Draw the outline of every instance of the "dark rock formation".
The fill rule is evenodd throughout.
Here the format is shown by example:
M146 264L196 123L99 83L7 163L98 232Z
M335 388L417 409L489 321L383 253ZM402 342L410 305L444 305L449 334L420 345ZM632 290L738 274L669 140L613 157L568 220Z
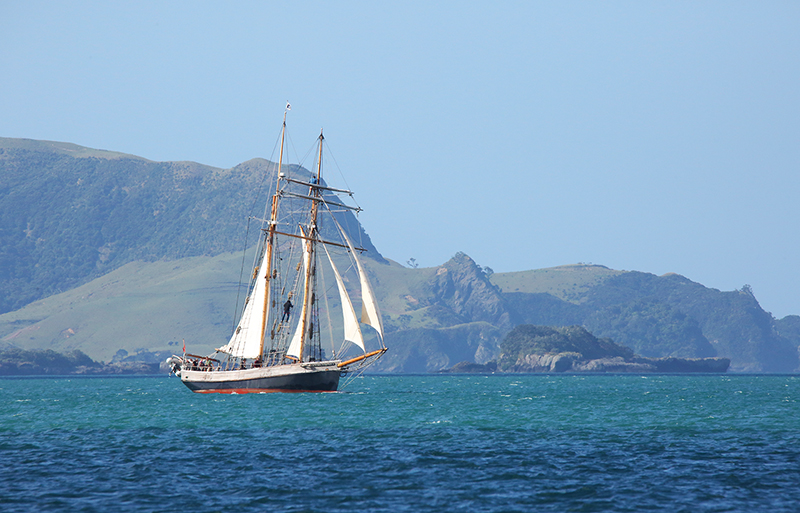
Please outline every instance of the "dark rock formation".
M469 373L480 374L484 374L495 373L497 370L497 366L496 362L490 362L486 364L478 364L466 361L462 361L450 368L437 371L440 373L444 373L465 374Z
M502 372L550 372L639 373L650 372L673 373L726 373L731 361L726 358L678 358L674 357L650 358L634 355L630 349L618 345L607 339L598 339L581 327L575 326L566 328L525 325L521 325L512 330L501 343L501 354L498 367Z
M427 283L432 297L431 303L444 305L468 321L482 321L490 323L505 332L511 329L516 323L509 310L505 299L496 286L491 283L481 268L466 254L459 252L450 260L438 269L436 273Z

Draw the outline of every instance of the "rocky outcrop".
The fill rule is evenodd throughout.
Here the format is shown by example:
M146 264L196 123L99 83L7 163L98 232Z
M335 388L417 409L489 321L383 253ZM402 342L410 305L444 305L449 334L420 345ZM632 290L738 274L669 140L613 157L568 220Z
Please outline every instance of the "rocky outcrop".
M629 349L618 345L607 339L598 339L580 326L565 327L556 327L521 325L512 330L501 343L501 354L498 367L503 372L574 372L611 373L645 373L650 372L673 373L726 373L731 361L726 358L679 358L675 357L651 358L636 355Z
M462 361L450 368L437 371L440 373L467 374L486 374L495 373L497 370L497 366L496 362L490 362L486 364L478 364L466 361Z
M502 294L496 286L491 283L481 268L466 254L459 252L451 260L439 267L428 283L432 303L445 306L469 322L481 321L490 323L498 328L503 332L507 332L517 323L510 311Z
M730 360L726 358L650 358L638 357L627 359L620 357L610 357L594 359L586 359L579 353L568 352L552 354L529 354L518 360L517 364L505 372L528 372L532 373L543 372L635 373L725 373L730 365Z
M509 370L515 372L564 372L572 369L575 363L583 359L582 354L573 352L563 352L565 353L547 354L528 354L523 356L518 360L516 365Z
M605 358L583 361L576 361L570 370L576 372L607 373L638 373L657 372L655 366L645 363L640 363L628 361L621 357L614 357L610 358Z

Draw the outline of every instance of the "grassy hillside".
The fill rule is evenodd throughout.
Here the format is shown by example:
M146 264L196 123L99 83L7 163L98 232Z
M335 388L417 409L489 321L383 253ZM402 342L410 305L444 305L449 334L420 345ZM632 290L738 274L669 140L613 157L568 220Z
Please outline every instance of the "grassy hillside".
M0 313L15 310L35 300L68 290L131 262L215 255L242 249L249 215L261 215L275 181L276 165L264 159L254 159L230 169L221 169L190 162L154 162L134 156L85 148L65 143L0 138L0 292ZM381 258L353 215L346 212L340 221L351 231L351 238ZM300 174L308 172L294 166Z
M0 316L0 339L25 349L40 348L63 352L79 349L96 360L109 361L120 348L132 354L142 351L181 350L181 340L186 339L188 349L201 352L209 351L225 342L230 333L237 292L237 281L241 260L240 256L226 254L215 257L193 257L175 261L133 262L77 288L33 303L22 309Z
M242 266L242 252L224 254L213 257L192 257L169 261L133 262L79 287L35 302L15 311L0 315L0 342L25 349L52 349L59 352L82 351L96 360L110 361L121 348L131 354L170 350L180 353L184 338L189 352L205 354L226 343L230 336L236 311L239 278ZM365 259L365 266L376 284L376 293L391 320L394 305L399 305L404 301L400 294L392 294L408 270L395 263L387 264ZM332 303L338 293L334 289L329 291ZM249 264L250 256L244 260Z
M226 170L189 162L154 162L138 157L62 143L0 138L0 348L11 346L29 349L80 350L96 360L109 361L122 350L132 355L180 349L184 338L191 352L206 353L228 341L235 314L242 248L255 242L244 238L248 215L260 216L274 180L275 164L258 158ZM619 271L596 265L568 265L545 269L493 274L459 251L447 262L434 268L410 269L382 258L354 216L348 213L339 218L357 244L368 249L365 262L381 305L390 353L373 369L389 372L432 371L465 360L482 363L498 356L500 339L517 325L582 326L598 337L608 337L642 355L657 357L729 357L732 371L792 372L799 369L800 316L777 320L762 309L748 287L729 293L707 288L678 275L659 276L633 271ZM337 292L326 285L333 304Z
M590 289L609 278L625 272L613 270L601 265L574 264L542 269L492 274L490 280L504 292L509 293L545 293L564 301L578 303L585 301L585 295Z
M131 354L167 350L180 351L185 338L188 352L206 353L224 344L230 336L236 309L238 281L242 265L242 254L227 253L213 257L197 257L151 262L135 261L71 290L34 302L21 309L0 315L0 342L26 349L51 349L61 352L80 350L97 360L110 361L121 348ZM408 269L394 262L365 258L364 262L381 305L386 330L390 338L408 329L444 327L434 305L430 304L426 284L437 269ZM335 289L328 292L334 302Z
M373 370L389 372L423 372L439 370L464 360L482 363L498 357L500 341L508 330L501 327L506 317L515 325L549 319L546 324L558 326L584 325L596 336L608 336L644 356L708 357L721 356L733 359L733 370L793 371L797 366L794 316L773 324L751 296L742 292L719 292L678 277L658 277L644 273L618 273L594 266L578 270L584 284L595 270L595 286L575 302L565 302L545 292L505 293L493 285L464 254L437 268L407 269L396 263L364 259L382 307L390 352ZM52 349L63 353L78 349L97 360L109 361L121 348L131 354L170 350L179 352L184 338L190 352L207 353L224 343L229 336L235 313L238 279L242 263L241 254L225 254L214 257L193 257L171 261L133 262L73 290L43 299L15 312L0 315L0 343L28 349ZM530 291L555 289L552 274L524 272L520 282ZM568 283L559 272L561 290L586 286Z

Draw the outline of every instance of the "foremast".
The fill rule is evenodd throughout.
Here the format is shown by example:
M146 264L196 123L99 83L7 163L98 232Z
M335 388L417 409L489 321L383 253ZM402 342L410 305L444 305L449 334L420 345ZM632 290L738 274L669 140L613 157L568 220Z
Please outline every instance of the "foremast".
M284 114L282 128L275 192L272 199L271 206L271 211L268 226L266 229L266 255L262 263L265 267L264 300L262 311L262 318L260 336L259 355L264 355L264 346L267 328L271 291L271 281L273 277L273 255L274 241L278 217L278 208L280 185L286 126L286 118L289 107L288 103Z

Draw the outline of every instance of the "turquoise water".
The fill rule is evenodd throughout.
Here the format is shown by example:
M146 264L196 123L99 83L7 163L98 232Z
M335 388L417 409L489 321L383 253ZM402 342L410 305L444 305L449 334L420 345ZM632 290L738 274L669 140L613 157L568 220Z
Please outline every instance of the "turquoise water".
M687 511L800 511L800 376L464 375L370 376L357 379L341 394L194 395L175 378L0 379L0 511L30 511L281 511L326 512L349 511Z

